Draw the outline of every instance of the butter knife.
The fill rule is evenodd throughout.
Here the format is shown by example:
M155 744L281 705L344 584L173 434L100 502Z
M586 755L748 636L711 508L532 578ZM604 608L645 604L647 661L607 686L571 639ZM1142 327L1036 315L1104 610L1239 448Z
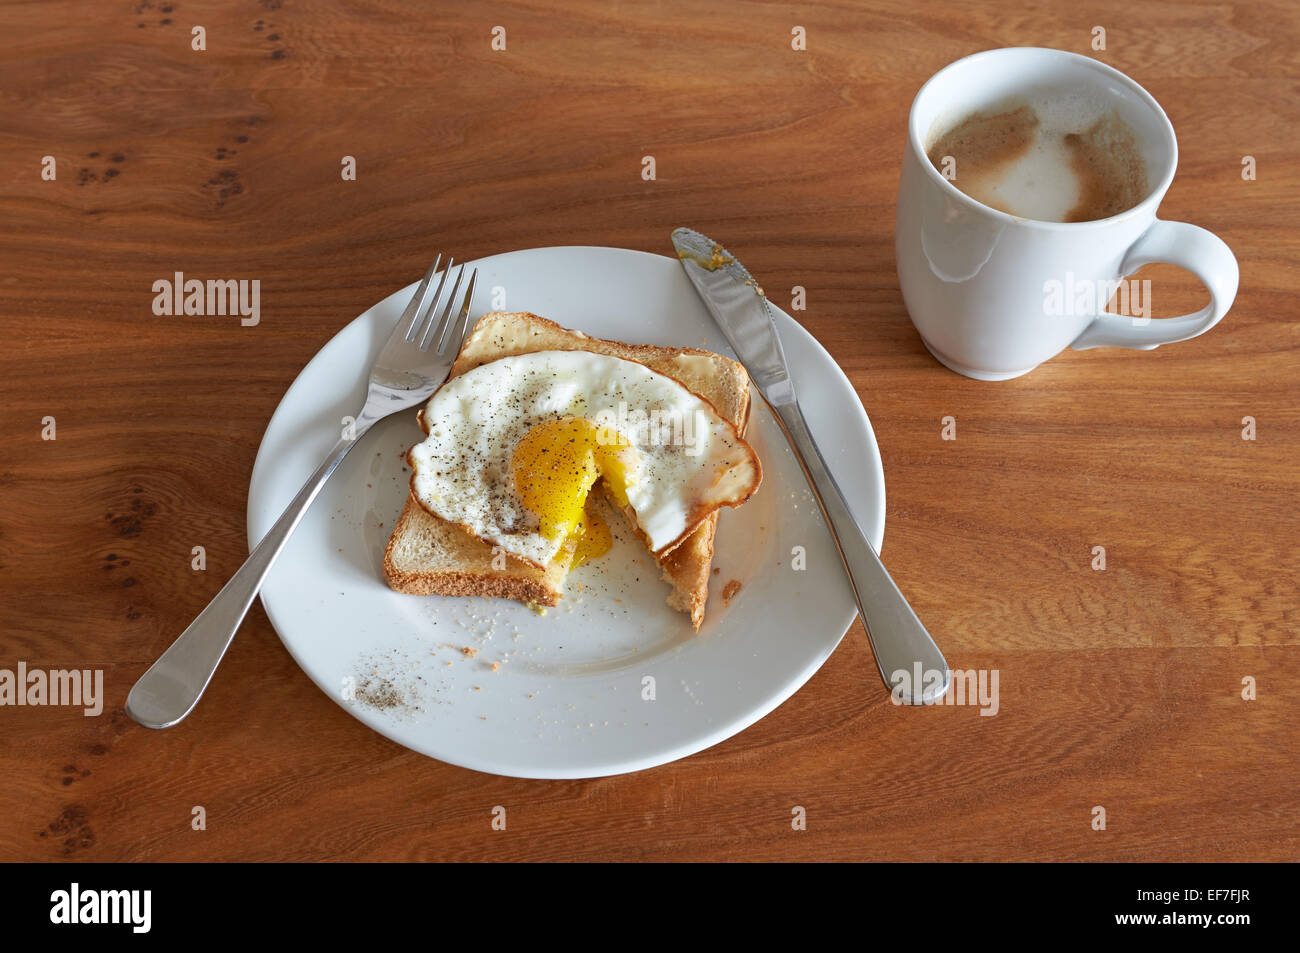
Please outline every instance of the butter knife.
M747 270L719 244L693 230L678 227L672 234L672 241L685 272L781 426L818 501L842 560L883 681L903 703L932 704L946 694L951 680L946 660L884 567L877 554L851 512L811 434L799 404L768 300Z

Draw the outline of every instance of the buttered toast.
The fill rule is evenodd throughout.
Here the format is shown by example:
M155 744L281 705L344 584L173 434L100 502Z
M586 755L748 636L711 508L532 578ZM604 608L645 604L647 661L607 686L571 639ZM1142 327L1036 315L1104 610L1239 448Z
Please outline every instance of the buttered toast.
M384 574L389 585L399 592L417 594L469 595L503 597L543 606L558 605L572 560L572 553L562 555L542 569L500 553L494 559L492 546L428 511L410 494L390 539L384 556ZM727 358L703 350L636 345L592 338L532 314L496 312L482 316L464 342L448 378L453 379L481 365L508 357L542 351L586 351L636 362L675 380L708 403L743 436L749 413L749 381L743 366ZM657 556L665 580L671 585L668 605L688 615L697 631L704 617L718 515L715 510L674 548Z

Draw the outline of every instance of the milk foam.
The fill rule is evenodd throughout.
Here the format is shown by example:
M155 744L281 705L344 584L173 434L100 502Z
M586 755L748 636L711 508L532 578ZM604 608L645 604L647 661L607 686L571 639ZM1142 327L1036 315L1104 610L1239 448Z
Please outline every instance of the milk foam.
M955 162L954 185L981 203L1023 218L1055 222L1088 220L1115 214L1139 202L1146 193L1146 171L1132 129L1097 99L1066 90L1020 97L954 122L927 145L931 161L943 172L943 157L951 154Z

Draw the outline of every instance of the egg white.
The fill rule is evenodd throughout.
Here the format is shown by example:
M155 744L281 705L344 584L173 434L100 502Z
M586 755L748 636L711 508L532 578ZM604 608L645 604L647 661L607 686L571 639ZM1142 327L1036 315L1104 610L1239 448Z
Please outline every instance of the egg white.
M628 502L638 528L655 554L669 551L717 507L742 503L757 487L760 477L759 463L751 448L709 403L674 380L635 362L581 350L531 352L489 362L448 381L427 403L420 418L428 437L409 451L412 493L427 510L514 556L541 568L552 562L564 543L541 536L538 517L524 506L515 487L511 461L515 447L531 429L546 421L573 416L611 424L636 447L633 483L628 489ZM661 427L637 426L657 420Z

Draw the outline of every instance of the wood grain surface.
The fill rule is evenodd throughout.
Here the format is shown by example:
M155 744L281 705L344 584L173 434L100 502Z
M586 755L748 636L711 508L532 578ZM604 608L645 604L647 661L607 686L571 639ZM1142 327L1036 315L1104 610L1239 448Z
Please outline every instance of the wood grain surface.
M0 473L0 666L103 668L108 702L100 718L67 708L0 707L0 858L49 860L356 859L529 860L842 859L1293 860L1300 856L1297 501L1300 497L1300 310L1297 306L1300 9L1294 3L809 3L511 2L59 0L0 6L0 387L4 410ZM217 591L246 555L245 500L253 459L269 416L300 369L348 320L421 274L434 248L469 258L539 245L600 244L667 253L669 230L687 223L725 240L787 310L794 285L808 289L802 320L853 380L880 442L889 492L884 560L955 666L1000 671L1000 711L892 706L857 627L804 689L751 729L693 758L630 776L573 782L515 781L447 766L399 747L356 721L308 681L256 605L197 712L173 731L147 732L121 710L128 688ZM1205 337L1153 351L1069 351L1022 379L993 385L959 378L930 359L905 314L892 259L894 206L907 110L924 79L963 54L1004 45L1043 45L1090 54L1132 75L1162 103L1178 131L1182 163L1161 215L1213 229L1239 256L1242 288L1230 315ZM176 273L261 280L261 320L154 316L152 282ZM1157 318L1195 309L1209 297L1188 273L1152 267ZM491 831L493 806L508 806L509 831ZM207 548L207 572L189 567L196 540ZM207 830L191 830L192 806L206 807ZM791 50L792 27L807 29L807 51ZM791 830L793 806L807 809L807 831ZM940 439L944 416L957 418L957 440ZM1106 28L1107 50L1091 50L1093 26ZM655 156L657 179L641 179L644 155ZM490 48L496 25L506 27L507 50ZM1106 570L1093 571L1093 546L1106 547ZM206 51L191 49L193 26L205 28ZM1257 179L1242 179L1243 156L1256 158ZM1093 807L1106 807L1107 829L1092 829ZM42 179L42 157L54 156L58 177ZM56 440L42 440L43 417L56 418ZM347 155L356 157L356 181L339 174Z

